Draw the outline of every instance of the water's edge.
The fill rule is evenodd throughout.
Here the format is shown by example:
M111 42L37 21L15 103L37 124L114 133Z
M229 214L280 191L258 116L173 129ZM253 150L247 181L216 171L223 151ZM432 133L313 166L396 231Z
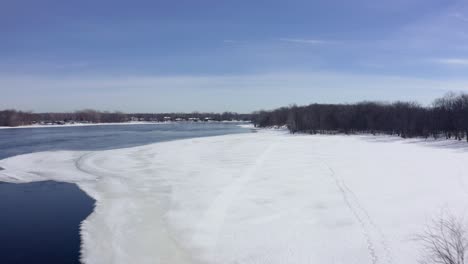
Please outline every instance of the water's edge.
M0 252L2 263L80 263L82 240L81 224L94 212L95 202L84 190L74 183L67 183L48 180L39 182L21 183L12 183L0 182L0 211L2 215L0 219ZM0 131L0 159L22 154L53 150L77 150L94 151L130 147L174 140L248 132L248 128L241 128L233 124L205 125L196 125L188 126L177 124L162 126L123 126L115 127L109 126L97 127L57 128L6 130ZM0 171L5 169L0 167Z
M42 181L27 183L8 183L0 182L0 210L3 214L0 218L0 246L2 253L1 263L79 263L81 243L80 225L94 210L95 200L90 197L75 184L52 181Z

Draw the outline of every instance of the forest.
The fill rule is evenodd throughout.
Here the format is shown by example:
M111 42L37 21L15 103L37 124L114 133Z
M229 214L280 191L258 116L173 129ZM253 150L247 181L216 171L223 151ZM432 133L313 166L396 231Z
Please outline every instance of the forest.
M253 114L252 122L258 127L279 127L286 126L292 134L298 132L316 134L328 134L341 133L348 134L363 133L396 135L404 138L415 137L444 137L448 139L453 138L460 140L464 139L468 140L468 94L463 93L459 94L449 93L444 96L435 100L430 106L423 106L414 102L401 102L387 103L366 101L352 104L312 104L304 106L295 106L283 107L269 111L258 111Z

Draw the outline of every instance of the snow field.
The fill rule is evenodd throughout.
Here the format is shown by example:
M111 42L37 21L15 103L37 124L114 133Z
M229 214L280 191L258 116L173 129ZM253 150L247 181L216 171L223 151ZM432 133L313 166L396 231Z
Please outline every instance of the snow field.
M124 149L90 152L63 151L28 154L0 160L0 181L24 182L50 179L75 183L96 200L96 209L82 224L82 258L85 263L371 263L416 263L418 258L418 243L412 239L442 208L460 216L464 215L468 205L468 154L461 149L431 147L410 141L397 140L388 142L361 136L326 136L290 135L283 131L261 131L257 133L230 135L174 141Z

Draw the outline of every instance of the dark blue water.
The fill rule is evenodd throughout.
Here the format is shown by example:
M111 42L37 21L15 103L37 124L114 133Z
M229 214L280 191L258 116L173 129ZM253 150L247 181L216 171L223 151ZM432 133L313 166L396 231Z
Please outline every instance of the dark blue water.
M84 193L74 184L47 181L23 184L16 184L0 183L0 263L79 263L79 255L80 243L79 228L80 222L88 216L93 210L94 200Z
M231 123L173 123L171 124L120 125L86 126L74 127L34 128L0 129L0 159L21 154L52 150L102 150L135 146L164 141L187 138L220 135L235 133L242 133L248 130Z
M92 211L95 202L74 184L46 181L42 182L20 184L0 183L0 263L4 264L17 263L45 263L50 264L79 263L80 238L79 233L79 225ZM172 124L96 126L45 128L0 129L0 159L17 155L42 151L57 150L101 150L143 145L151 143L187 138L199 137L249 132L248 130L232 124L214 123L176 123Z

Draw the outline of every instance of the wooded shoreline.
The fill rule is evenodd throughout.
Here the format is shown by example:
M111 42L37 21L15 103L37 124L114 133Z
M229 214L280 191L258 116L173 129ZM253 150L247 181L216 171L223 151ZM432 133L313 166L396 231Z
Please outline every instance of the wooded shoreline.
M133 113L111 112L104 112L93 110L83 110L70 113L37 113L13 110L4 110L0 112L0 126L15 127L39 124L50 125L60 125L78 123L121 123L133 121L158 122L177 121L191 121L195 122L214 121L247 121L251 120L251 114L241 114L229 112L219 113L201 113L197 112L189 113Z
M352 104L312 104L305 106L292 106L279 108L271 111L260 111L255 113L252 120L256 127L287 126L291 133L302 132L316 134L343 133L347 134L358 133L375 133L395 135L405 138L412 137L432 137L437 138L442 136L448 139L453 138L460 140L464 139L468 140L468 94L459 94L449 93L443 97L436 99L431 106L423 106L414 102L398 102L392 103L370 102L363 102Z

